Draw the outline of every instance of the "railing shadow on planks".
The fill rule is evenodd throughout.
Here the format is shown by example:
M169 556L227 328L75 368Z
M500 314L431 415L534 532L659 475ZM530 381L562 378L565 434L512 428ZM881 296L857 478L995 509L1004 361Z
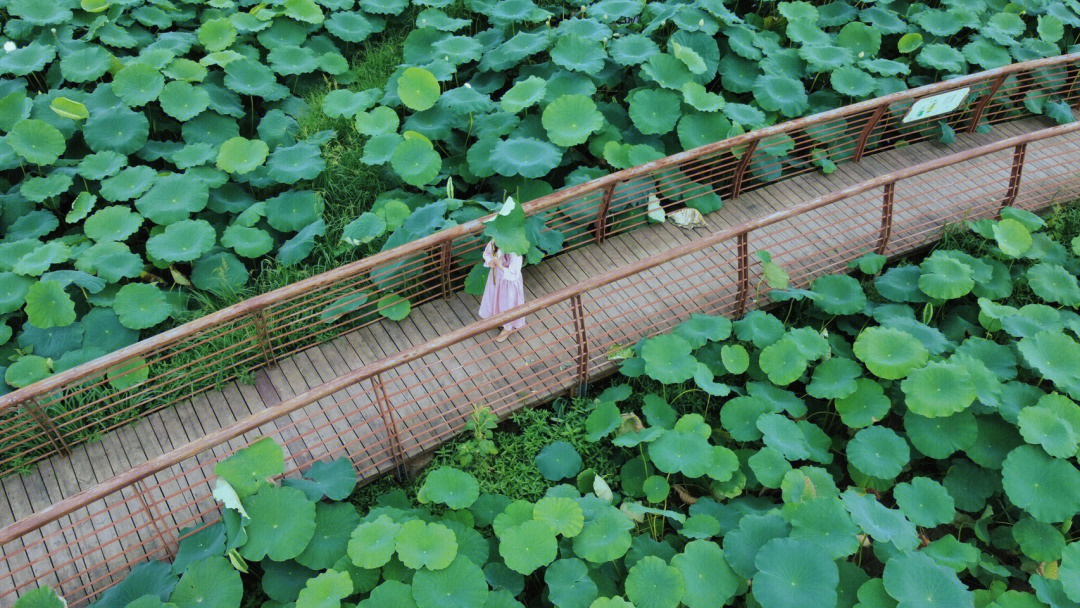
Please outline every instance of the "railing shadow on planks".
M365 482L392 470L453 436L477 403L504 415L517 406L569 391L615 368L607 355L612 349L664 331L697 312L734 316L767 303L758 290L761 270L750 251L764 249L791 274L792 286L805 286L823 273L847 271L847 264L869 250L897 256L938 240L947 224L997 215L1004 204L1037 211L1080 196L1080 122L1017 136L893 172L713 234L549 294L516 309L471 325L351 372L154 459L0 530L0 606L10 606L17 595L42 584L60 588L73 607L82 605L121 579L130 568L148 560L169 560L175 553L178 541L216 520L219 508L211 496L214 463L262 436L273 437L286 447L288 475L294 475L313 460L349 457ZM495 343L490 332L509 320L523 317L529 322L505 344Z
M483 217L242 302L0 397L0 475L23 469L53 455L67 453L72 446L229 381L247 377L266 364L379 320L380 299L391 292L409 298L414 306L460 290L482 247ZM769 127L605 176L526 203L526 213L544 218L549 229L562 232L567 251L646 224L649 200L677 206L700 197L716 195L728 202L747 191L820 168L823 157L834 163L857 162L864 156L940 136L944 125L957 132L973 132L977 127L1030 115L1028 108L1056 100L1072 105L1079 101L1080 53L1016 64L893 94ZM969 88L960 106L945 114L907 123L902 122L916 99Z

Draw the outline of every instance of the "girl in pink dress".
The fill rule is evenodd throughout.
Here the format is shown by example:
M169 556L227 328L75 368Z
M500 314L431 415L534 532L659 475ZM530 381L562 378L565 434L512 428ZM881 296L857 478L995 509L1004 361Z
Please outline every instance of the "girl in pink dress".
M488 318L523 304L525 300L521 270L523 259L521 255L504 253L496 247L493 240L487 244L483 253L484 266L490 269L478 314L482 318ZM504 342L511 333L526 325L523 317L504 324L502 332L495 338L497 342Z

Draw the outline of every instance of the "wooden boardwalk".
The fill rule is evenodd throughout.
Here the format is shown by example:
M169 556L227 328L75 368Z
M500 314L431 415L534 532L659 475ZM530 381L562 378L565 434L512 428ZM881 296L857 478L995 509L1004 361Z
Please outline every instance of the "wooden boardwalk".
M0 478L0 528L138 464L343 374L474 322L479 299L459 292L448 299L421 304L402 322L383 321L280 360L279 364L259 372L254 384L229 383L223 390L206 393L74 448L70 456L57 456L40 463L31 473ZM497 373L473 375L487 336L466 340L450 349L415 360L406 372L393 371L382 378L390 404L408 403L395 424L424 424L430 435L402 446L410 455L446 436L473 403L506 403L508 408L539 402L567 389L573 377L573 325L568 305L532 319L521 340L505 348L504 359L530 362L514 369L515 377L509 381ZM959 135L951 146L923 143L867 157L858 164L842 164L832 176L809 173L745 193L706 218L707 227L688 231L669 224L653 224L570 252L524 269L526 296L529 300L723 229L895 170L1048 126L1047 121L1028 119L996 126L989 134ZM200 499L207 491L208 467L192 472L192 460L144 481L152 507L134 499L134 491L105 499L23 539L47 538L30 556L6 551L0 566L0 588L53 570L66 591L109 580L124 562L107 560L137 542L83 536L110 522L126 521L119 528L142 539L157 535L152 510L161 509L171 526L183 527L214 506ZM374 410L372 385L366 381L274 422L297 466L345 447L357 462L375 460L371 473L391 469L392 463L378 455L386 449L387 433ZM693 309L706 288L664 287L662 277L709 274L729 281L734 268L710 265L708 252L625 279L584 298L591 323L629 318L662 318ZM816 251L849 243L850 239L829 241L803 225L797 218L751 244L750 252L763 248L792 261L792 275L813 271L804 260ZM940 190L945 183L967 198L980 188L992 197L1002 193L1011 150L996 155L993 173L983 178L958 167L912 179L911 189L898 191L897 198ZM1077 179L1049 160L1060 154L1080 158L1080 142L1075 138L1047 142L1058 148L1031 151L1023 180L1070 183ZM602 372L611 365L602 355L610 345L631 341L641 326L628 333L590 335L594 349L590 357L590 373ZM868 244L877 229L875 214L845 219ZM257 436L250 433L212 451L217 455ZM442 399L431 383L456 390L454 399ZM897 222L933 222L933 217L905 218L901 212ZM900 252L916 243L899 240L888 251ZM60 548L79 538L79 551ZM0 607L12 604L13 598L0 596ZM155 540L142 548L148 553L156 550ZM879 190L865 196L880 198Z

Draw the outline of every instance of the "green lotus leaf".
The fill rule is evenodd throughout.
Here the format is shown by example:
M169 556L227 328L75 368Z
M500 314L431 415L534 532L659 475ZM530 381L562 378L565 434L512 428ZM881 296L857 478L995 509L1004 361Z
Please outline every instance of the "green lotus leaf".
M379 106L369 111L356 113L354 120L354 124L358 132L369 137L375 137L386 134L395 132L399 125L399 119L396 112L392 109L384 106Z
M557 99L546 107L542 114L542 123L547 133L549 140L558 145L568 147L584 143L592 133L600 129L604 123L603 117L592 100L584 95L565 95Z
M498 141L492 150L491 165L495 172L504 176L511 177L519 175L526 178L535 179L544 177L561 162L563 152L559 147L551 143L532 137L515 137Z
M916 58L916 62L920 65L930 69L956 73L961 72L966 64L963 54L957 49L941 43L923 45Z
M540 521L532 520L505 530L500 538L499 552L508 568L524 575L528 575L540 568L546 566L555 560L558 548L555 533L548 524Z
M550 56L553 63L566 69L591 75L595 75L603 68L606 55L604 47L599 41L590 40L575 34L559 35L555 45L550 52Z
M240 498L246 498L268 484L267 480L282 473L284 469L284 455L282 449L271 438L263 438L240 450L228 458L216 464L213 473L229 483Z
M213 556L188 565L169 597L169 603L179 608L239 608L243 594L243 585L240 575L224 557Z
M728 338L731 334L732 323L724 317L708 315L700 313L693 313L690 318L674 328L673 332L687 341L695 349L704 346L707 341L719 342Z
M1032 246L1031 232L1021 223L1012 219L1004 219L994 223L992 227L994 238L1002 252L1011 257L1020 257Z
M704 74L707 69L707 65L700 55L691 47L685 46L673 41L671 45L672 54L686 65L687 69L692 73L698 75Z
M644 134L665 134L674 129L680 116L680 108L681 100L678 94L668 90L637 89L628 96L628 109L629 115L635 127Z
M395 580L386 580L373 589L367 599L363 600L357 604L357 608L418 608L413 598L411 585Z
M346 42L362 42L375 32L376 27L370 17L359 11L341 11L332 13L324 22L325 29L334 36Z
M78 164L78 174L87 179L94 180L101 180L115 175L129 163L126 156L110 150L86 155Z
M108 71L112 55L104 48L96 45L87 45L63 56L59 62L60 71L66 81L77 83L83 83L98 79Z
M588 565L578 559L571 558L558 560L548 567L544 575L544 581L547 586L551 602L556 606L565 607L587 606L598 597L598 585L590 578Z
M451 467L441 467L428 474L417 495L418 501L425 505L430 502L444 504L453 509L464 509L473 504L479 496L479 487L477 481L472 475Z
M217 237L216 232L210 224L204 220L183 220L166 226L165 230L151 237L146 243L147 251L153 257L166 262L183 262L195 260L211 249L214 245Z
M955 516L955 507L953 499L941 484L931 479L924 477L914 477L908 482L897 484L893 490L897 505L912 522L919 526L930 528L952 522Z
M83 225L86 236L97 242L110 241L121 241L126 239L137 231L143 222L143 217L136 213L126 206L115 205L100 209L88 217Z
M854 53L845 48L826 44L826 45L803 46L799 50L799 57L807 62L808 72L815 73L831 72L845 66L851 65L855 59Z
M215 252L202 257L192 263L191 281L196 288L220 294L235 294L247 282L248 276L247 270L243 263L235 256L227 252Z
M218 168L229 173L240 174L250 173L262 165L266 161L269 151L267 144L260 140L249 140L242 137L234 137L225 141L219 148L216 163Z
M565 441L556 441L544 447L535 458L535 463L542 476L550 481L558 481L562 479L575 477L581 470L582 462L581 457L571 444Z
M922 46L923 40L922 34L917 32L909 32L900 37L900 38L897 42L898 51L904 54L908 54L913 52Z
M266 200L264 210L266 219L272 228L284 232L296 232L321 219L325 204L321 195L311 190L289 190L275 197Z
M891 479L899 475L911 457L907 442L892 430L881 426L870 426L857 432L847 445L846 451L850 464L865 474L881 479Z
M152 188L135 201L135 207L143 216L157 224L165 225L188 219L190 214L203 210L209 201L209 190L207 185L187 174L171 174L155 178Z
M62 96L56 97L50 102L50 109L60 117L77 121L84 120L89 117L89 113L85 105L77 101Z
M515 114L542 101L546 92L546 81L536 76L531 76L517 82L505 92L500 100L500 105L505 112Z
M442 161L439 153L435 151L430 141L420 137L407 138L400 143L394 151L391 158L391 164L399 176L408 184L419 187L434 181L442 167Z
M765 543L757 553L754 561L758 571L753 577L754 597L764 608L796 608L835 604L839 575L836 565L819 546L807 541L784 538L776 538Z
M539 500L533 508L533 516L536 521L544 523L557 533L566 538L572 538L581 532L584 524L584 516L581 508L573 499L561 497L546 497Z
M33 250L19 258L12 268L14 272L21 275L42 277L45 272L54 265L62 263L68 260L71 254L71 248L62 242L54 240L34 248ZM66 288L71 281L65 281L62 286ZM53 277L56 273L49 273L49 277Z
M674 608L678 606L685 592L685 585L681 571L658 557L650 555L642 558L628 570L625 583L627 597L639 608Z
M606 401L600 401L585 420L586 438L590 441L598 441L607 436L620 427L623 420L620 412L618 408L614 403Z
M1073 517L1080 509L1080 472L1070 461L1052 457L1036 446L1022 445L1011 451L1005 459L1002 468L1002 483L1006 495L1012 503L1030 513L1036 520L1047 523L1061 522Z
M1011 534L1018 544L1023 554L1038 562L1049 562L1061 559L1066 545L1064 537L1060 531L1052 525L1029 518L1024 518L1014 524L1011 529Z
M879 502L874 495L861 493L852 488L845 491L841 497L845 508L850 513L854 523L875 541L883 543L890 543L902 551L914 550L920 543L919 535L913 523L909 521L901 511L887 508Z
M1074 308L1080 306L1080 287L1075 276L1060 265L1042 262L1030 267L1026 272L1029 286L1035 294L1044 301L1069 306Z
M659 47L650 37L640 34L632 33L613 40L608 47L608 51L612 60L623 66L630 66L643 64L653 57L661 54Z
M973 604L972 594L950 567L940 565L924 552L908 552L894 555L886 561L883 577L884 587L887 592L897 603L898 608L922 608L968 606Z
M675 430L667 430L650 444L650 455L657 468L666 473L680 473L692 478L702 477L707 471L711 460L712 448L706 438L697 433Z
M265 230L233 224L225 229L222 235L221 244L234 250L238 255L249 258L257 258L270 252L274 246L273 238ZM157 253L154 257L160 257Z
M855 362L843 357L833 357L823 362L814 369L811 382L807 386L807 393L819 399L844 399L857 392L860 386L855 382L861 374L861 369ZM864 402L859 406L864 407L872 404ZM837 404L837 410L842 409Z
M576 555L590 562L599 564L617 559L625 555L631 544L630 530L634 527L633 521L619 510L609 505L590 505L586 512L586 519L582 532L573 538L573 550Z
M39 203L58 196L68 191L73 182L72 176L64 173L54 172L44 177L32 177L24 179L20 186L19 193L28 200Z
M870 327L860 333L854 344L853 350L856 357L865 364L870 371L882 379L897 380L905 377L914 370L925 365L929 357L929 353L919 341L909 334L900 330L880 327Z
M142 147L147 141L150 125L146 116L121 105L94 112L86 122L83 129L83 137L94 152L109 150L125 154L133 153ZM150 169L148 166L139 168Z
M380 315L389 319L396 321L400 321L407 317L411 310L411 301L396 294L389 294L381 297L377 304L377 309Z
M697 361L690 353L692 349L691 345L683 338L674 334L663 334L647 339L641 349L641 355L645 363L645 373L655 380L667 384L671 384L683 382L693 377L697 368Z
M1018 344L1018 349L1026 362L1044 377L1052 381L1062 390L1071 391L1080 379L1080 366L1078 366L1076 357L1080 356L1080 346L1069 336L1051 331L1040 331L1034 335L1023 337Z
M123 286L117 291L113 307L125 327L132 329L146 329L162 322L169 317L172 312L172 307L159 287L153 284L139 283L132 283Z
M831 72L830 77L830 82L834 90L841 94L857 98L867 97L875 92L877 86L875 79L863 70L847 64Z
M56 57L56 49L53 44L47 44L37 41L33 41L26 45L6 52L0 56L0 75L25 76L41 70Z
M182 122L189 120L200 114L210 105L211 99L209 94L205 89L183 81L172 81L164 86L159 96L159 101L164 112L170 116Z
M124 278L136 278L142 273L143 259L131 252L127 245L119 242L103 242L91 246L83 251L75 261L75 268L86 273L95 274L110 283L115 283Z
M101 184L100 196L106 200L114 202L127 201L138 197L145 193L154 184L156 177L156 172L151 168L145 165L125 168L119 171L117 175L104 179Z
M47 360L43 357L35 355L23 355L7 367L4 373L4 381L9 385L16 388L27 386L47 377L52 373Z
M704 540L694 540L685 545L682 552L671 558L670 564L682 574L684 590L681 602L689 608L703 608L720 604L725 605L733 599L742 582L725 560L724 553L716 543Z
M398 78L397 83L398 95L404 105L415 111L421 111L426 110L434 106L440 95L440 86L434 75L426 69L414 67L405 69Z
M285 561L300 555L312 539L316 528L315 513L315 504L307 499L303 492L295 488L270 486L261 487L255 494L243 499L242 503L250 518L250 522L246 525L247 541L238 550L245 559L257 561L267 557L276 561Z
M807 361L794 338L786 336L780 340L764 348L760 354L758 363L762 371L768 375L770 381L780 386L785 386L800 378L807 368Z
M352 91L345 89L336 89L328 93L322 100L323 113L332 118L352 118L357 114L373 107L380 97L380 89L369 89L362 91Z
M224 65L225 77L223 83L229 90L242 95L255 96L267 99L275 99L282 96L274 72L268 67L257 61L246 58L239 58Z
M125 66L115 74L112 84L112 90L125 104L131 107L138 107L157 99L164 88L164 77L156 67L139 61L133 61Z
M267 59L272 69L279 75L292 76L314 72L319 67L319 59L315 52L309 48L289 45L283 45L272 48L268 54Z
M1028 443L1042 446L1047 453L1058 458L1068 458L1075 455L1080 444L1080 407L1066 397L1055 393L1041 398L1036 405L1025 407L1018 413L1018 422L1020 433Z
M74 303L59 281L47 280L31 284L25 295L25 310L28 322L39 329L47 329L55 327L65 327L75 322L76 316Z
M61 599L53 589L47 586L43 586L32 590L21 593L20 596L14 603L15 608L66 608L67 604L66 600Z
M969 409L957 414L941 417L930 418L909 412L904 416L904 425L910 441L922 453L933 458L944 459L959 450L969 449L974 443L978 433L978 423Z
M388 516L384 514L374 519L360 524L351 533L350 540L347 547L347 551L352 563L358 567L369 569L380 568L390 561L397 549L396 538L401 529L401 524L396 523Z
M432 570L441 570L450 565L458 554L458 543L453 532L443 524L418 520L409 520L402 524L395 539L397 555L405 566L412 569L426 568Z
M49 123L36 119L25 119L16 123L3 140L21 157L31 163L41 165L51 165L64 153L66 146L65 138L62 133Z
M236 39L237 35L237 31L228 18L217 17L219 18L208 19L195 31L199 41L209 53L221 51L231 46Z
M754 99L762 109L772 112L778 111L783 115L789 117L801 116L809 106L807 95L802 83L795 79L784 76L764 74L756 79L753 86Z
M0 272L0 314L5 314L13 312L17 310L23 306L27 294L31 286L36 284L35 280L29 277L18 275L12 272Z
M484 606L489 593L489 588L482 569L466 557L459 555L448 567L438 570L421 569L415 573L412 580L413 596L419 608L473 608Z
M964 410L971 405L976 396L976 388L967 369L960 365L948 362L931 362L924 367L913 371L902 381L901 387L905 395L905 403L911 412L929 418L948 416Z

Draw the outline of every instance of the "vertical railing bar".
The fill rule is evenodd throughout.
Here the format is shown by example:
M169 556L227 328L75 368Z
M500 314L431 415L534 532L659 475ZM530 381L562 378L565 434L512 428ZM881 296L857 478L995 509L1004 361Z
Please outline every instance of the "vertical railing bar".
M580 293L571 296L569 301L574 322L577 347L576 365L577 369L577 383L571 390L571 396L583 394L588 383L588 362L589 352L582 299Z
M148 499L147 492L143 480L136 480L134 484L135 493L143 509L157 532L158 536L164 544L167 560L171 561L176 553L173 549L173 544L177 545L178 551L178 542L175 536L170 532L166 535L167 525L164 530L159 524L160 516L157 510Z
M888 108L888 104L882 104L876 108L864 126L857 140L856 147L852 159L853 162L858 163L863 156L870 136L885 113Z
M1010 175L1005 197L1002 201L1001 208L1012 205L1015 201L1018 195L1026 154L1026 143L1020 143L1014 149L1012 163L1010 171ZM1000 208L998 214L1000 217Z
M406 475L405 465L406 459L405 454L395 420L386 395L385 387L382 381L381 374L376 374L372 379L376 394L379 412L391 443L390 449L392 462L394 463L395 475L399 480L403 480Z
M49 439L59 454L70 455L70 448L62 435L45 412L41 408L35 397L30 397L23 402L23 406Z
M1006 75L1001 73L993 82L988 92L977 102L972 115L971 121L966 130L967 133L974 133L984 111L1005 80Z
M440 264L441 282L442 296L444 300L450 298L452 294L450 282L450 270L452 258L452 245L453 239L448 239L443 242L441 246L441 255Z
M742 190L745 174L751 159L757 148L760 138L750 141L746 146L733 175L733 182L731 196L733 200L738 197Z
M601 200L601 204L595 222L594 227L595 239L597 244L601 244L606 239L607 233L607 216L617 183L614 182L605 187Z
M746 311L746 306L750 288L749 275L748 231L744 230L737 235L737 252L738 260L737 264L738 274L738 280L735 316L740 318Z
M253 314L256 326L257 337L265 360L267 365L276 365L278 363L274 349L269 337L265 316L263 308L259 308Z
M891 236L894 213L895 187L895 181L884 184L881 208L881 221L877 245L875 249L876 253L883 254L886 249Z

